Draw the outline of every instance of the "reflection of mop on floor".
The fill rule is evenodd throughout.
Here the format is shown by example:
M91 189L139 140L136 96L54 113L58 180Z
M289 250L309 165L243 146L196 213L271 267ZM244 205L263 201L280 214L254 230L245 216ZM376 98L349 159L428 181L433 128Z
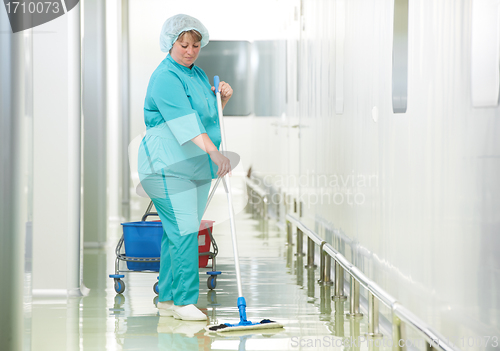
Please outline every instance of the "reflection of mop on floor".
M274 329L261 330L257 331L253 331L253 334L250 334L250 331L246 330L247 331L230 331L216 334L218 339L223 338L220 340L232 340L239 339L238 351L243 351L247 350L246 345L247 340L257 335L261 335L265 338L269 338L284 331L284 328L272 328ZM205 335L213 336L215 334L207 332Z

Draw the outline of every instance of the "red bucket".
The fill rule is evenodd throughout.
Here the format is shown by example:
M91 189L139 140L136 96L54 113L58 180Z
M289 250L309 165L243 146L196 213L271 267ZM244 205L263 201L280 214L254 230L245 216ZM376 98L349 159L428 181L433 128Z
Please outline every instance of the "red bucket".
M210 251L211 241L209 231L212 232L213 226L214 221L208 220L202 220L200 224L198 235L198 253L206 253ZM207 267L208 263L209 257L208 255L200 255L199 258L199 268L203 268ZM153 222L161 222L157 220Z
M202 220L200 224L198 235L198 248L199 253L206 253L210 251L211 240L210 238L209 231L212 232L213 226L214 221L208 220ZM200 255L199 258L199 268L205 268L208 264L209 256L207 255Z

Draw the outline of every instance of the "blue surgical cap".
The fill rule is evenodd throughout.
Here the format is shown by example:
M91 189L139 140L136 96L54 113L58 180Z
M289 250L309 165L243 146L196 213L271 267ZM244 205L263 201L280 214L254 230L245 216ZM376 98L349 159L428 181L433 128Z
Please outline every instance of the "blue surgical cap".
M162 52L169 52L175 42L180 34L185 31L194 30L198 31L202 37L201 44L201 48L208 44L209 40L209 35L208 31L202 23L197 19L187 15L183 14L178 14L167 19L163 25L160 36L160 47Z

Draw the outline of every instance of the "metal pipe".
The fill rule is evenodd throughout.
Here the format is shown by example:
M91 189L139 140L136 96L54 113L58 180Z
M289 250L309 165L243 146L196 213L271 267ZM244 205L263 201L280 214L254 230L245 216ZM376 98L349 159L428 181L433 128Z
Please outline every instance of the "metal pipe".
M259 204L257 207L258 213L260 217L263 217L263 197L258 194L259 196L259 200L258 204Z
M297 251L296 255L299 256L304 256L303 249L303 233L300 228L297 228Z
M209 196L203 213L205 213L214 195L217 188L222 178L219 176L212 190L211 191Z
M368 279L358 268L353 266L353 267L350 268L349 273L366 289L368 289L369 284L369 280Z
M394 313L392 317L393 335L393 340L394 350L402 351L406 351L406 343L400 343L400 340L404 340L406 339L404 333L404 326L400 319L399 319Z
M334 315L335 325L335 333L334 335L338 337L343 337L345 336L344 325L344 301L342 300L337 300L339 301L335 301L335 311Z
M286 220L287 234L287 245L288 245L292 246L293 244L292 225L292 223L290 221Z
M297 217L294 216L290 214L286 215L286 219L296 225L296 227L301 229L302 231L318 245L320 245L325 241L321 238L315 233L300 222Z
M356 341L360 340L360 323L361 319L359 318L350 318L350 332L351 340ZM351 351L359 351L361 347L360 346L361 342L353 342L351 345Z
M292 268L293 266L293 256L294 258L293 250L293 246L289 244L286 250L286 254L287 262L286 267L288 268Z
M280 188L278 190L279 198L279 202L276 203L276 214L277 222L280 222L281 216L281 207L283 200L283 194ZM271 196L271 201L273 198L273 196Z
M324 251L330 256L335 259L339 253L329 244L325 244L324 247Z
M314 263L315 248L315 244L313 240L312 239L308 237L307 257L308 261L306 268L313 269L317 268L317 267Z
M349 272L352 266L353 266L343 255L338 252L335 258L336 260L343 269Z
M252 188L250 188L250 192L251 198L252 199L250 203L251 206L250 207L252 214L252 218L255 214L255 202L253 200L255 192Z
M334 300L346 300L347 298L344 294L344 270L337 261L336 259L334 264L335 270L335 287L334 291L335 295L331 297Z
M323 251L323 247L326 242L323 242L320 246L320 279L318 279L318 283L321 285L324 283L325 279L325 257L326 253Z
M321 286L320 289L320 313L326 317L329 320L331 316L331 309L330 286ZM325 320L321 318L320 316L320 320Z
M368 317L369 319L368 332L367 336L374 338L383 336L379 331L379 301L370 291L369 296L369 313Z
M268 219L268 195L266 194L263 198L263 212L262 216L265 221L269 220Z
M350 279L350 311L349 316L354 318L363 316L363 314L359 312L359 290L360 288L359 283L351 274Z
M368 290L379 300L383 303L390 308L398 301L390 295L382 289L382 288L372 281L368 280L368 278L366 278L366 279L368 283Z
M264 197L267 193L263 190L258 187L251 179L246 178L246 183L249 188L250 188L255 192L261 197Z
M315 273L313 269L308 269L307 272L307 296L311 298L314 298L315 296Z
M298 255L296 259L296 268L295 266L297 277L297 285L302 286L303 286L303 255Z
M285 219L288 212L288 194L286 192L282 192L282 198L281 197L280 201L282 200L283 202L283 210Z
M329 286L333 285L333 281L331 279L331 258L330 256L326 254L325 259L324 282L323 280L323 284L325 285L329 285Z
M253 205L253 213L254 215L258 213L258 208L259 202L254 202ZM252 196L255 198L259 199L260 202L260 198L256 196L258 195L256 191L254 190L256 189L252 189Z

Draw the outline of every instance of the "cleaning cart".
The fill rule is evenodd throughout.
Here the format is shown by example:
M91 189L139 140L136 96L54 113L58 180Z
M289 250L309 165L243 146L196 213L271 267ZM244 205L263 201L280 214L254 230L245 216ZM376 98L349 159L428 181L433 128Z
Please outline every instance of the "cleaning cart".
M125 283L122 279L126 276L122 273L129 272L159 272L160 266L161 241L163 234L163 228L160 221L147 221L148 216L158 216L157 212L151 212L154 203L151 201L141 221L134 222L122 223L123 233L116 247L115 273L108 276L114 280L114 288L117 294L122 294L125 290ZM207 267L209 259L211 260L211 271L208 271L207 287L210 289L215 289L217 276L222 273L216 270L216 257L218 253L218 248L215 240L212 234L214 221L206 220L202 220L198 234L199 263L199 267L203 268ZM153 285L153 291L159 295L158 282ZM121 261L126 262L127 270L121 270L120 266ZM214 251L209 251L211 245Z

